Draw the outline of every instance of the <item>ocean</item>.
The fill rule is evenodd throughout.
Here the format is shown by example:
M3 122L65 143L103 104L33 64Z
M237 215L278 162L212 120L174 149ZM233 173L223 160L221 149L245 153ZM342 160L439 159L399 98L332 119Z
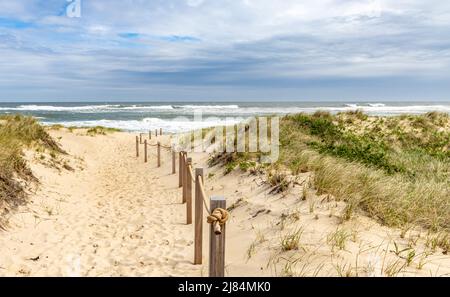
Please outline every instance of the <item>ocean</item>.
M170 133L181 132L204 127L209 127L224 124L231 124L252 116L277 115L305 112L310 113L320 110L328 111L332 113L360 109L366 113L373 115L389 116L403 114L420 114L432 111L437 111L450 113L450 102L395 102L371 103L351 102L347 103L337 102L229 102L223 103L187 102L168 102L158 103L154 102L138 103L123 102L105 103L96 102L86 103L55 103L0 103L0 114L13 114L17 113L34 116L45 125L60 124L67 126L75 126L90 127L99 125L107 127L119 128L128 131L147 131L152 129L161 128Z

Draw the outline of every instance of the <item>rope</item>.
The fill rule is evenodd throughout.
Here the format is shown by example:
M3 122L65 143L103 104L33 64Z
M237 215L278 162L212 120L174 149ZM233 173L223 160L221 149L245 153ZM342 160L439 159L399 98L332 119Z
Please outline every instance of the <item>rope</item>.
M209 224L213 224L215 234L217 235L222 233L222 231L221 227L225 224L229 217L229 214L227 210L221 208L217 208L207 217L207 221Z
M193 172L191 164L190 166L189 164L188 168L192 181L195 182L195 178Z
M209 215L210 214L211 216L211 212L207 205L207 203L205 199L206 195L204 188L203 180L199 178L199 176L196 177L199 179L200 185L200 189L202 197L202 198L204 205L205 208Z

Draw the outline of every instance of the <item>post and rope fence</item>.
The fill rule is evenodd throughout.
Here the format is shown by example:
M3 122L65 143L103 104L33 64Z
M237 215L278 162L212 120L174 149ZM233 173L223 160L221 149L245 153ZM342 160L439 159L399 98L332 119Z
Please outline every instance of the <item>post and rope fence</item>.
M180 172L183 177L183 194L186 199L186 218L187 224L192 224L192 182L195 183L195 200L194 251L194 264L202 264L202 245L203 225L202 221L203 215L203 208L204 206L208 213L207 221L210 225L209 260L209 276L214 277L223 277L225 270L225 224L229 217L228 211L226 209L226 201L224 197L210 197L210 205L209 209L206 202L207 196L205 192L204 177L204 168L195 168L195 176L193 173L192 162L192 158L188 158L183 153L185 161L184 168L184 173Z
M209 277L224 277L225 273L225 237L226 223L229 217L226 207L226 198L219 196L211 196L209 200L209 209L207 205L207 196L205 191L204 168L197 168L193 169L193 163L192 158L188 157L186 151L178 151L178 161L179 165L178 172L179 187L182 188L182 204L186 203L186 225L192 224L194 218L194 265L200 265L203 261L203 206L207 212L207 221L210 225L209 238ZM172 174L176 174L176 160L177 153L175 147L163 146L159 140L156 145L149 144L147 140L144 141L144 162L147 163L148 159L148 145L157 147L157 165L161 168L161 147L171 151L172 161ZM136 136L136 157L139 157L139 146L142 142L142 133L140 136ZM162 129L155 129L155 136L162 135ZM194 201L192 195L192 187L194 183L194 188ZM192 209L194 205L195 217L192 217ZM150 130L148 134L150 140L152 134Z

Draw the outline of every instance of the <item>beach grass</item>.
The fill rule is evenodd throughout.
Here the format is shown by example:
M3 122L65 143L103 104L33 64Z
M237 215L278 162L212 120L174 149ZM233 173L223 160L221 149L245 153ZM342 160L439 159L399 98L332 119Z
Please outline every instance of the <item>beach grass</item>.
M411 224L417 224L435 231L441 230L450 231L450 118L448 114L433 112L422 115L407 115L391 117L368 116L360 111L349 112L333 115L326 112L319 111L313 114L302 113L283 117L280 122L280 156L277 162L266 168L271 186L276 186L277 181L284 186L285 179L279 178L288 169L293 176L303 172L313 172L313 185L318 194L332 194L336 199L348 203L342 219L350 219L356 211L361 211L387 225L400 227ZM232 153L220 153L211 157L211 165L223 162L227 173L236 168L245 168L249 160L255 161L255 154Z
M284 117L281 125L280 139L281 145L281 156L277 164L286 166L296 173L306 171L314 171L314 184L318 192L331 194L338 199L348 203L344 218L349 219L355 210L360 209L390 226L400 226L411 223L418 224L434 230L443 229L450 230L450 156L449 152L450 134L450 117L446 114L430 113L425 115L392 117L368 117L359 112L339 114L335 116L321 112L310 115L303 114Z
M100 135L107 135L108 133L121 132L122 130L117 128L113 128L101 126L90 127L72 126L66 126L59 124L54 124L49 126L48 125L48 129L57 131L66 128L68 131L73 132L76 130L86 130L87 135L91 136Z
M107 135L108 133L121 132L121 130L116 128L111 128L100 126L96 126L94 127L88 128L87 133L87 134L91 136L100 135Z
M45 130L34 118L18 115L2 115L0 119L0 204L2 212L7 212L12 209L25 202L26 196L24 182L37 181L27 164L24 158L23 150L26 148L47 151L53 155L64 152ZM4 223L0 214L0 226Z

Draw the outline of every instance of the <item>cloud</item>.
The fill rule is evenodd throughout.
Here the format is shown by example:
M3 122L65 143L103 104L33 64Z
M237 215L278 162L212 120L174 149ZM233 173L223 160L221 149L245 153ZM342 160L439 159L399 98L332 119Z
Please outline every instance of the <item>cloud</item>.
M202 4L204 4L202 3L206 0L187 0L187 3L189 6L196 7Z
M445 96L448 89L442 86L450 71L450 4L444 1L395 0L331 0L315 1L237 0L210 1L192 0L138 0L82 1L81 18L67 18L64 13L67 2L63 0L35 1L0 1L0 72L9 76L0 76L1 100L32 97L39 91L55 98L70 92L74 98L91 94L111 98L125 95L116 92L117 88L128 91L138 98L165 96L182 99L188 87L190 96L211 96L215 87L218 97L247 94L266 96L278 92L292 98L306 94L331 94L336 90L336 97L357 96L348 85L359 84L356 89L366 89L368 94L378 91L381 82L391 81L405 91L405 97L423 94L423 87L435 83L437 87L431 89L430 96ZM392 96L388 87L384 89L386 97Z

